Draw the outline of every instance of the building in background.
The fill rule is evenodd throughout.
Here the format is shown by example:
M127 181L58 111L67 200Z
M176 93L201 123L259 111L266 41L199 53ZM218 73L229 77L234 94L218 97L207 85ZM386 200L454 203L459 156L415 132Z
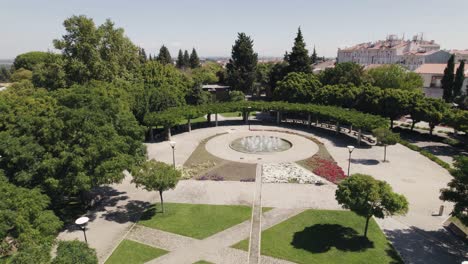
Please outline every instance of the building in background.
M468 62L468 50L451 50L450 53L454 55L455 55L455 62L458 63L462 61Z
M423 39L422 35L415 35L412 40L406 40L403 38L399 38L395 35L389 35L385 40L381 40L374 42L361 43L351 47L338 50L337 58L338 62L354 62L365 66L375 64L399 64L411 70L414 70L421 65L427 63L435 64L438 63L445 64L448 60L451 54L448 52L440 49L440 45L433 40L429 41Z
M445 68L446 68L446 64L424 64L420 66L414 71L419 74L420 74L423 79L424 87L424 92L427 97L438 98L442 98L443 91L441 87L441 81L443 77ZM468 79L468 66L464 72L465 78L462 89L464 93L467 91ZM457 63L455 66L454 75L459 65Z

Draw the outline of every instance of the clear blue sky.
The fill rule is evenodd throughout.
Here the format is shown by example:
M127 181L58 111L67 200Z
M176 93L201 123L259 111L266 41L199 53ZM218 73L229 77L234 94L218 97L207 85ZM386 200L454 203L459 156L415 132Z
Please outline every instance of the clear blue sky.
M320 1L304 0L231 0L191 0L147 0L79 0L0 0L0 16L2 23L0 30L0 58L13 58L18 54L33 50L44 50L53 49L52 40L59 37L64 33L62 22L69 16L83 14L90 17L99 25L108 17L119 27L123 27L133 42L154 54L163 43L168 47L174 57L179 48L186 49L196 48L201 56L228 56L236 36L237 32L245 32L254 39L254 47L260 56L282 56L286 50L290 49L298 26L302 27L303 33L309 49L316 45L319 56L336 56L337 48L357 43L384 38L388 34L405 34L409 37L422 31L427 39L434 39L445 49L468 49L468 0L335 0Z

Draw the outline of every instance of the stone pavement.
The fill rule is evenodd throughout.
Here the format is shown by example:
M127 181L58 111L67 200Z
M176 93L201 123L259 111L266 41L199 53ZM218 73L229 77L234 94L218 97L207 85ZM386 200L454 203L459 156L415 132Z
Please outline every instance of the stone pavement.
M262 228L261 224L262 216L262 205L261 201L262 189L262 164L257 164L255 184L254 200L252 204L252 211L251 226L249 240L248 260L247 261L248 264L257 264L260 262L261 248L261 234Z

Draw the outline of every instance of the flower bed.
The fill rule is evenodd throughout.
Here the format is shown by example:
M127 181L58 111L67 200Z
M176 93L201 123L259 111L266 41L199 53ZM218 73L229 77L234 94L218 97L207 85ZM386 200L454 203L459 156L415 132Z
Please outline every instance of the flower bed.
M334 183L338 183L339 182L347 176L345 174L341 167L339 167L335 161L324 159L315 156L310 159L309 159L305 162L308 163L308 167L311 167L315 169L313 169L313 173L319 176L323 177L329 181Z

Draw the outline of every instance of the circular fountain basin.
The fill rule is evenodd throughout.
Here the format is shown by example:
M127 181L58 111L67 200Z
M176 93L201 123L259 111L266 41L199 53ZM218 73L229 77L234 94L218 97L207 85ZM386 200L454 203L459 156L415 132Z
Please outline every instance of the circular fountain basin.
M257 154L279 152L284 151L289 149L292 147L292 143L289 141L279 137L274 136L258 135L253 136L249 136L235 139L231 142L229 146L233 149L240 152L247 153Z

